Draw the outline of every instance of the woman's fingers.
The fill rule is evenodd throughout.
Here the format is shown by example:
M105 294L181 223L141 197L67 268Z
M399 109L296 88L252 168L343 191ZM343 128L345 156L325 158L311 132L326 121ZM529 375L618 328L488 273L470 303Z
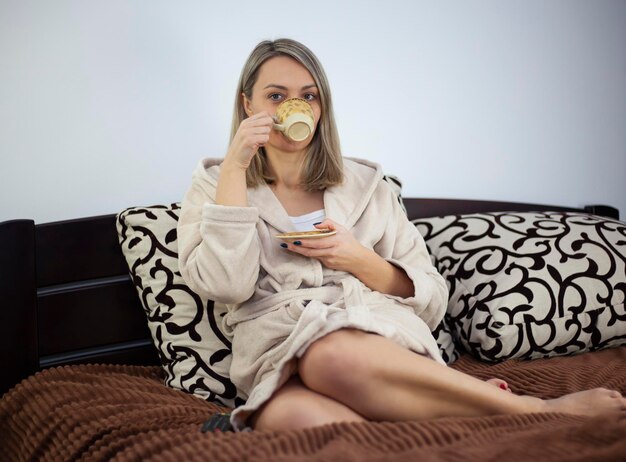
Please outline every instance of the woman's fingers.
M257 145L261 145L261 146L268 142L269 138L269 135L265 134L258 134L260 135L255 135L251 138L252 144Z
M300 245L297 245L293 242L288 244L288 248L289 250L304 256L309 257L317 258L331 256L329 249L332 249L333 246L325 247L315 247L305 246L304 241L294 241L297 242L304 242Z
M263 145L269 141L269 138L272 127L272 119L267 115L251 121L245 126L240 127L240 138L242 143L246 146Z
M273 118L266 112L261 112L250 117L242 121L242 125L250 127L251 126L266 126L270 128L273 126L274 122Z
M335 235L329 236L320 238L295 240L288 243L288 249L295 252L308 257L314 257L314 258L334 255L338 243ZM295 244L295 242L299 242L299 244Z
M256 135L266 135L270 133L271 129L270 127L264 126L259 126L257 127L251 127L252 133Z
M262 117L261 116L257 117L255 114L254 119L250 118L243 121L238 131L237 135L239 135L244 139L249 139L254 136L261 135L268 136L271 131L273 123L271 118L266 115Z
M268 112L264 111L244 119L241 123L233 139L224 160L236 163L246 170L250 164L252 157L258 152L258 148L269 142L270 134L273 124L273 120Z
M326 218L322 222L315 225L316 228L321 229L325 229L336 230L340 228L335 222L330 219Z

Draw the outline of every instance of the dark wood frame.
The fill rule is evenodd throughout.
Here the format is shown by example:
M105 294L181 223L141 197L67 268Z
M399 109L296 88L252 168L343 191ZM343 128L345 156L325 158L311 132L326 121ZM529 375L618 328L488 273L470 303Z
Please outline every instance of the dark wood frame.
M82 363L104 363L154 365L159 364L157 353L153 345L139 298L128 274L128 269L119 245L115 224L116 214L35 225L34 220L13 220L0 223L0 273L0 293L2 297L0 308L0 355L2 370L0 377L0 394L24 378L46 367ZM620 219L618 210L608 206L589 206L582 209L518 203L466 200L404 198L408 215L410 219L457 214L500 211L565 211L584 212Z

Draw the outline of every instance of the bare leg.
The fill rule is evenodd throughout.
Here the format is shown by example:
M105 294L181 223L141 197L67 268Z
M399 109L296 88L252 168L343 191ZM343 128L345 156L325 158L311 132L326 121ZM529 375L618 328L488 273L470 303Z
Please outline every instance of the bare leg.
M292 377L257 411L249 419L249 424L256 430L291 430L312 427L334 422L359 422L366 421L363 417L345 405L325 396L310 390L302 384L298 375Z
M547 400L495 390L493 385L414 353L381 336L350 329L344 329L328 335L311 345L299 363L300 376L307 387L347 405L368 419L375 420L417 420L449 416L474 416L552 411L592 415L626 408L626 400L617 392L601 389L596 389L574 394L555 400Z
M361 422L366 420L359 414L345 405L328 397L308 389L302 382L301 378L297 375L292 377L264 405L249 418L249 425L258 430L290 430L311 427L336 422ZM485 382L502 389L511 392L505 381L498 379L490 379Z

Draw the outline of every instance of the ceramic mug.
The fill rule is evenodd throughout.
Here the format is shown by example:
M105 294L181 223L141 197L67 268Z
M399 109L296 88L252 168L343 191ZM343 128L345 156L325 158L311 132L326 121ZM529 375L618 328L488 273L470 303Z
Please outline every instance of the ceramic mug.
M276 122L272 128L282 132L287 137L295 141L303 141L314 131L314 113L312 107L306 100L299 98L291 98L282 102L277 108L276 113L274 118Z

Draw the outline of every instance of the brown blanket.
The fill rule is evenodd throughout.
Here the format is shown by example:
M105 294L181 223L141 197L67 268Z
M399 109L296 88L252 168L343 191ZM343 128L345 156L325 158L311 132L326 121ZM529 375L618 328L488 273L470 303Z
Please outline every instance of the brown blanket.
M178 462L189 460L226 461L258 460L285 461L297 460L402 461L522 461L626 461L626 419L617 415L608 415L592 418L554 413L474 418L447 418L421 422L377 422L332 424L304 430L273 432L258 431L239 433L200 433L200 427L210 414L227 409L164 386L160 368L104 365L83 365L49 369L30 377L3 396L0 402L0 460L170 460ZM626 392L626 346L576 356L529 361L510 361L490 366L465 355L453 367L482 379L500 377L508 381L514 392L549 398L575 391L601 386Z

